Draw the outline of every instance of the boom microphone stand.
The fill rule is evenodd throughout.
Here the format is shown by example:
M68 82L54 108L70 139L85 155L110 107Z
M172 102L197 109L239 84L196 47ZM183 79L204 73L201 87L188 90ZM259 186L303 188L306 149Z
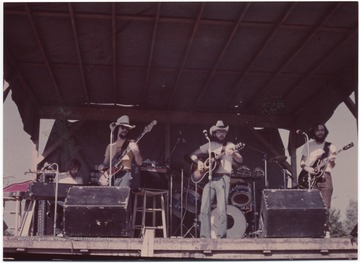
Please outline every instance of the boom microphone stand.
M110 126L110 145L109 143L110 151L109 168L109 186L111 186L112 174L112 158L113 160L112 150L113 146L112 148L113 138L113 134L114 128L117 126L113 123L111 123Z
M203 132L205 136L208 141L209 145L208 150L209 170L208 178L209 180L209 188L208 192L209 202L209 210L211 210L211 191L212 173L212 156L211 141L206 130L203 131ZM211 219L210 221L210 230L211 228Z
M170 191L169 196L170 194L169 200L170 198L169 207L169 218L170 220L169 225L170 231L172 231L172 226L173 222L172 218L173 206L173 177L170 170L171 166L171 157L177 146L180 142L185 142L184 137L183 139L181 131L179 131L179 135L177 140L169 155L169 156L166 162L168 163L169 171L170 175L169 186ZM181 169L181 190L180 205L181 231L181 237L182 235L182 229L183 221L182 223L183 217L183 169ZM171 232L170 233L169 231L170 235L171 237Z
M59 173L59 168L58 164L54 163L49 167L55 166L56 168L56 174L55 178L56 182L55 191L55 200L54 217L53 234L55 237L56 233L56 227L57 213L58 197L58 189Z
M309 157L310 153L309 144L309 139L308 135L304 132L300 130L298 130L297 133L300 133L305 136L306 140L307 150L307 159L309 159L310 155ZM312 189L311 188L311 175L309 170L308 172L308 190Z
M211 141L208 135L208 134L207 130L203 130L203 134L204 134L209 143L208 152L209 153L208 157L209 163L208 162L209 170L208 178L209 180L209 195L208 193L209 199L211 196L211 189L210 185L212 180L212 159L211 153L212 155L211 145ZM197 192L198 187L197 183L193 183L195 184L195 209L194 222L192 227L186 232L185 236L189 233L193 227L194 229L195 238L197 238L198 224L198 201L197 196L198 190ZM209 209L210 211L211 204L211 200L209 200Z

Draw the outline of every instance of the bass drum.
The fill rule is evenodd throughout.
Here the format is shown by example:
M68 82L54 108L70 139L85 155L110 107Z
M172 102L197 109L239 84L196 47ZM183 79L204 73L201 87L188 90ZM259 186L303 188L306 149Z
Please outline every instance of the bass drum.
M241 210L231 205L227 205L227 238L242 238L246 232L247 226L246 218L245 217ZM217 214L218 216L217 208L216 208L212 210L211 215L211 237L216 239L217 235Z
M251 185L247 183L237 183L237 184L231 187L229 193L229 202L233 205L239 208L241 208L246 207L250 205L252 201L252 192Z

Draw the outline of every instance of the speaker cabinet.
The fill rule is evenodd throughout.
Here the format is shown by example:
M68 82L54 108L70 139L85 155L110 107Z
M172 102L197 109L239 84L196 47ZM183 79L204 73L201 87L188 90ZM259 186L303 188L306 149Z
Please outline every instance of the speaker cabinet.
M131 226L131 214L129 210L130 188L126 186L73 186L69 191L64 204L64 232L65 236L89 237L129 237L131 234L130 224Z
M287 189L265 189L262 193L262 199L261 203L259 228L261 237L313 237L313 238L325 236L325 226L327 221L328 213L319 190Z

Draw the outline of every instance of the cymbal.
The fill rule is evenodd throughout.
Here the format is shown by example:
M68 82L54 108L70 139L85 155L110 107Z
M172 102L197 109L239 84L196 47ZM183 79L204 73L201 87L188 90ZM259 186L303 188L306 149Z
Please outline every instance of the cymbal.
M287 158L287 157L283 155L278 155L280 156L275 156L269 159L269 162L276 161L280 162L284 162Z

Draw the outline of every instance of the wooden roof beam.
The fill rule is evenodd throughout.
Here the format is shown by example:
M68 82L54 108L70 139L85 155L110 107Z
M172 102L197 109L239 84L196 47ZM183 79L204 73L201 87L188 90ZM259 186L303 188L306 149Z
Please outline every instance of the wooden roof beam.
M89 94L87 88L84 70L84 66L83 66L80 48L76 26L73 8L72 5L72 3L68 3L68 7L70 15L71 25L72 25L72 29L75 45L76 52L77 54L77 58L79 66L80 73L82 85L85 96L86 103L88 104L90 103Z
M19 65L13 55L12 51L8 48L6 48L5 57L6 57L5 61L6 61L12 65L14 69L16 69L18 80L20 80L21 83L23 83L22 87L24 87L25 91L29 96L29 97L33 103L33 105L39 105L39 101L35 94L33 90L26 79L22 71L22 67L20 66ZM10 89L12 84L11 82L11 79L6 79L9 83Z
M287 129L291 129L291 119L284 117L276 116L272 116L270 121L268 116L260 115L241 114L241 115L225 113L208 113L192 112L176 111L154 110L148 110L132 109L112 106L108 107L101 106L85 107L68 107L50 106L48 107L41 107L39 111L39 117L45 119L70 119L77 120L112 121L120 116L125 114L130 116L133 121L142 122L146 122L155 119L160 123L182 124L189 125L207 125L221 119L229 125L234 126L265 127L270 127Z
M205 3L203 2L202 1L201 6L199 12L195 21L188 45L182 60L181 65L177 74L175 82L173 87L170 93L169 99L166 108L167 109L172 105L174 98L176 94L178 84L182 74L190 52L196 34L200 23L201 18L205 8Z
M352 31L347 34L341 41L322 56L319 60L300 81L301 82L296 83L296 85L290 88L283 96L285 99L294 95L297 88L306 82L309 78L313 76L316 72L327 60L337 49L343 45L357 33L357 26L355 26ZM302 102L296 101L300 104L302 104Z
M250 6L250 3L247 3L244 9L241 13L238 19L238 20L233 28L231 33L228 38L222 50L222 51L218 57L210 73L204 86L202 87L200 92L195 103L194 104L194 109L196 109L196 107L200 102L206 91L211 81L214 76L217 69L225 54L235 35L247 11Z
M150 48L149 52L149 56L146 70L146 74L144 88L142 100L143 101L139 104L142 106L146 106L147 99L148 95L149 87L150 74L152 67L151 68L154 54L155 44L155 43L158 27L160 17L161 3L158 3L157 6L156 15L154 21L154 25L152 33Z
M84 13L80 13L75 15L75 19L87 19L112 20L111 15L104 14ZM159 19L159 23L172 23L193 24L195 19L191 18L171 17L163 17ZM153 22L153 16L123 15L117 15L115 19L119 20L140 21L145 22ZM69 17L69 13L59 12L35 11L31 13L36 16L55 17L60 17L64 18ZM263 28L265 27L269 28L273 28L275 23L269 22L251 22L247 21L242 23L243 27ZM211 19L207 19L205 18L201 20L201 24L232 26L234 21L225 20ZM312 27L308 25L292 24L285 24L281 26L283 29L302 30L308 30ZM320 30L326 31L341 32L348 31L348 28L343 26L323 26ZM19 10L11 10L7 9L5 4L4 11L5 15L26 15L26 12Z
M228 97L227 96L228 99L223 106L223 110L226 110L227 105L233 105L235 101L236 95L242 91L243 90L238 90L237 87L241 87L240 86L246 75L248 75L252 67L256 61L273 39L281 27L284 22L285 24L285 22L293 9L296 5L296 3L292 3L291 5L289 4L288 8L283 13L281 17L276 24L274 28L269 36L254 54L249 63L246 67L245 71L241 73L239 78L236 83L230 91L230 93Z
M41 40L40 36L33 19L31 11L29 7L29 4L25 3L25 8L33 31L39 47L43 57L45 64L51 80L54 86L55 90L56 93L62 105L63 103L64 105L64 100L59 88L52 69L49 62L47 54Z
M243 107L246 108L247 106L251 106L249 102L254 102L255 97L261 98L264 91L282 72L286 67L300 52L319 30L331 17L335 12L337 10L338 10L341 4L339 3L335 5L334 5L332 9L324 14L318 23L311 31L303 41L299 43L299 45L292 51L294 52L290 52L288 57L285 61L276 71L272 76L270 80L266 82L266 84L262 87L251 97L245 102L244 101Z
M331 88L331 87L335 90L343 100L344 102L348 107L350 111L354 116L356 119L357 117L357 112L356 105L351 100L349 97L344 95L340 87L335 86L335 83L346 77L349 73L350 75L352 73L350 72L353 68L353 64L357 62L357 58L351 63L350 63L348 67L343 70L341 74L336 75L329 79L326 84L322 86L319 90L316 91L316 93L309 93L309 94L305 99L301 101L297 101L301 106L292 112L291 115L295 115L298 113L296 112L300 112L309 105L305 102L312 100L310 99L316 97L326 89ZM354 84L354 91L358 90L357 89L357 80Z
M111 19L112 25L112 74L113 86L114 92L113 92L115 100L114 99L114 104L115 106L119 98L117 87L117 57L116 38L116 3L112 3L112 8L111 6L112 14L112 21Z

